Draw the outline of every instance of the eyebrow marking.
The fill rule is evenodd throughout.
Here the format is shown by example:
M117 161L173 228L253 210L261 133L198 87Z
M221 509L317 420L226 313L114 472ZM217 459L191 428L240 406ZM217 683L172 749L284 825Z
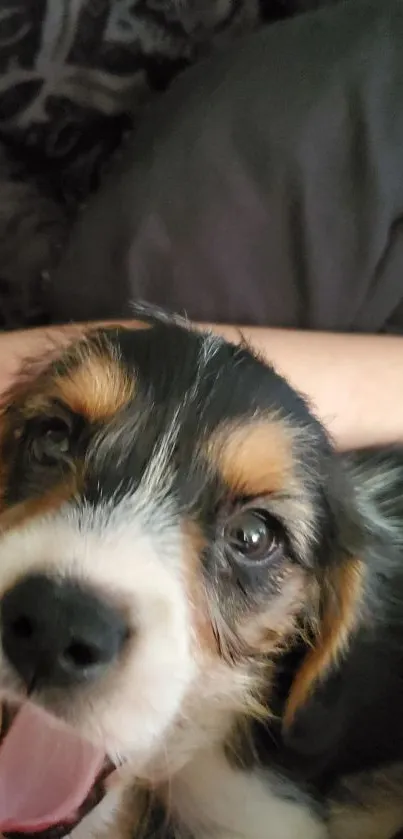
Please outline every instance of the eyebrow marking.
M293 478L294 467L292 445L292 436L285 423L278 418L269 418L236 426L224 426L210 438L207 448L209 460L214 466L227 486L236 494L254 497L284 491Z

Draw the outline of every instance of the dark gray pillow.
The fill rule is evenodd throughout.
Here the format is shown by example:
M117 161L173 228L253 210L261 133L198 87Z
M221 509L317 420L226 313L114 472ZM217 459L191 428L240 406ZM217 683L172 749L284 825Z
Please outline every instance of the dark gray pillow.
M398 307L403 298L403 46L403 3L399 0L350 2L266 28L183 75L148 116L123 157L78 224L60 269L53 277L49 302L53 320L129 316L131 300L139 297L183 311L200 320L338 330L374 331L402 326Z
M276 20L335 0L73 0L2 0L0 15L0 192L0 328L16 328L30 324L44 324L49 318L43 293L48 272L54 265L77 207L97 185L104 166L127 132L139 123L144 105L156 94L165 90L180 71L266 21Z
M309 0L279 0L131 0L2 0L0 14L0 328L16 328L26 325L43 323L49 319L43 292L48 272L55 263L77 206L97 184L104 165L121 141L123 135L139 122L143 105L156 93L165 89L181 69L261 23L267 9L272 16L292 11Z

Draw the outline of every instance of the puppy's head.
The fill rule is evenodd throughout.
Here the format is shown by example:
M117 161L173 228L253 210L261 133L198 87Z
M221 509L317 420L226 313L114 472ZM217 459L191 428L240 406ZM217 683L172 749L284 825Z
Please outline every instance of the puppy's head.
M303 401L281 377L243 346L236 347L170 319L155 316L140 330L115 328L91 333L46 367L29 373L8 394L1 421L0 589L1 625L0 689L6 702L21 702L26 695L102 747L112 759L128 760L139 772L161 756L188 753L206 740L221 736L236 715L258 713L261 688L269 682L276 658L306 629L311 647L295 680L289 703L290 717L344 646L356 619L361 580L353 506L326 435Z

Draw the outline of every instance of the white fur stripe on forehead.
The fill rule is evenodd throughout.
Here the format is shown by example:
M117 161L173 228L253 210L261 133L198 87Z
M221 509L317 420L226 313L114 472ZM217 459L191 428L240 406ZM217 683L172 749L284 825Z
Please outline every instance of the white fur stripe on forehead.
M173 413L171 419L164 431L156 440L150 457L141 476L139 487L137 483L138 477L133 475L133 497L143 509L167 498L174 476L172 468L172 456L181 430L181 415L183 407L181 404ZM127 453L133 445L133 441L139 434L143 417L136 416L108 427L99 433L86 458L86 466L95 471L103 466L103 462L110 463L112 458L113 468L119 469L124 463L127 457ZM102 497L102 487L100 487L100 497Z
M170 420L160 437L156 440L152 454L141 479L141 486L144 499L149 498L154 501L156 497L165 497L172 483L174 475L172 468L172 458L181 430L182 416L192 402L197 400L198 391L205 369L214 357L222 344L222 340L212 335L208 334L203 337L200 347L199 365L195 375L193 386L184 392L182 400L172 413ZM113 450L116 465L120 466L124 460L127 446L121 444L126 443L130 446L141 425L142 418L136 416L132 419L126 419L115 426L109 426L98 435L95 446L90 455L91 460L101 463L103 458L108 458Z

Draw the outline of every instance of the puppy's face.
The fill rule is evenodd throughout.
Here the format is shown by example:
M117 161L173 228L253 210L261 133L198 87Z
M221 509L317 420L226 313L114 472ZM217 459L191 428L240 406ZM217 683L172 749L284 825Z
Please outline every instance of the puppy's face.
M0 662L0 690L6 701L21 701L26 695L101 745L111 757L128 760L139 770L176 748L183 756L205 740L221 736L236 714L256 713L263 681L267 685L275 659L310 620L313 648L295 682L294 709L345 642L354 618L360 580L360 563L351 553L353 526L349 520L349 503L335 476L335 461L325 435L302 401L277 374L248 351L161 318L138 330L112 329L91 334L38 374L32 372L8 394L1 425L0 589L2 644Z

